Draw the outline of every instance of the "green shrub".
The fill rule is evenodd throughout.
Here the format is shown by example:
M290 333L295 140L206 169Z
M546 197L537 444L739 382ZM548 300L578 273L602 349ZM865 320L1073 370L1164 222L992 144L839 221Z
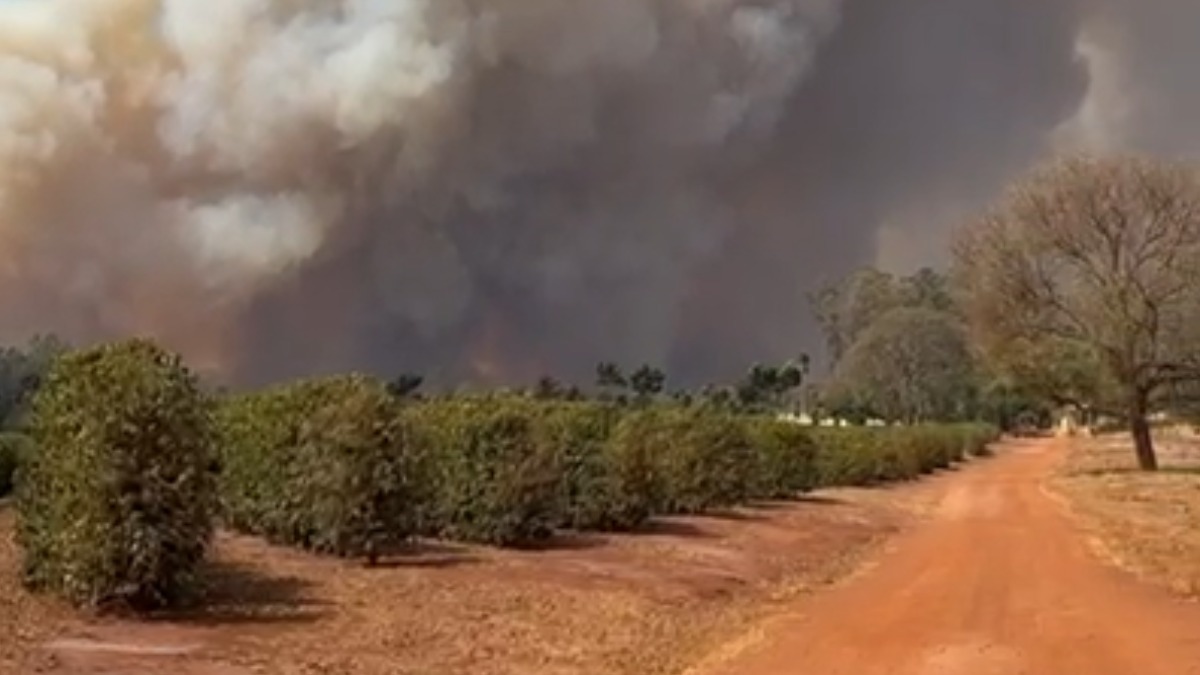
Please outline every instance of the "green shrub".
M187 596L210 537L214 499L211 410L193 375L172 355L145 340L119 343L68 355L57 361L35 399L30 426L38 450L23 468L18 488L19 541L24 548L24 579L30 587L59 593L78 605L97 607L115 604L145 610L172 604Z
M988 444L998 436L998 430L993 426L976 424L932 425L874 428L863 427L821 428L812 431L817 447L817 470L820 485L830 486L843 485L860 486L892 481L911 480L923 474L948 467L970 456L986 455Z
M897 427L886 430L887 443L898 452L903 468L900 475L890 479L911 479L920 475L947 468L954 462L961 460L961 446L957 434L948 427L924 425L908 427Z
M19 468L32 459L34 444L28 436L18 433L0 433L0 497L7 496L13 489Z
M954 427L961 440L965 454L970 457L983 457L991 454L990 445L1001 437L999 428L993 425L975 423L977 424L961 424Z
M926 470L926 466L933 463L934 450L925 446L918 434L898 428L846 427L814 429L814 436L818 447L817 462L820 484L828 486L866 486L880 483L915 479Z
M219 415L222 443L221 497L224 517L231 526L281 542L340 556L376 556L415 533L422 494L422 454L401 411L401 403L390 395L383 383L360 375L304 381L263 393L239 397L226 402Z
M879 430L862 427L846 427L842 428L819 428L812 431L817 448L816 465L820 486L862 486L877 483L890 472L885 465L883 435Z
M816 459L817 448L808 429L794 423L764 417L751 419L747 424L751 444L755 452L756 475L751 493L754 498L769 499L782 499L794 497L798 494L812 490L818 482Z
M654 515L667 509L668 485L660 455L670 446L670 430L663 422L664 411L654 408L644 408L625 412L616 424L604 449L604 476L595 489L584 494L589 501L591 511L600 515L598 529L621 531L634 530Z
M543 404L534 419L534 429L537 441L545 451L557 454L563 476L558 486L558 503L555 509L555 526L579 530L603 530L620 529L620 525L610 512L612 508L614 455L609 452L611 435L620 418L620 410L610 405L581 402Z
M264 536L282 542L288 538L281 535L288 528L289 516L286 509L288 493L288 465L297 443L299 432L299 421L306 412L295 409L298 403L306 399L299 395L303 384L225 398L219 405L216 413L221 471L218 486L221 516L226 525L242 532Z
M658 457L665 481L666 497L663 510L670 513L699 513L711 509L742 504L750 498L758 476L755 454L744 417L710 408L664 408L658 411L656 435L658 444Z
M429 450L432 501L426 524L427 532L459 540L505 546L526 545L549 537L562 518L559 512L563 471L559 451L539 443L535 425L537 403L495 397L484 399L439 400L413 405L406 411Z

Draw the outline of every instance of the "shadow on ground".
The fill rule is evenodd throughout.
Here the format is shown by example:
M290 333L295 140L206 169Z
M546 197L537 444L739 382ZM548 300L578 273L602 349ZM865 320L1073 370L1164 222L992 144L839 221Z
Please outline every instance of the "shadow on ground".
M149 618L155 621L204 625L299 623L313 622L322 617L329 609L329 604L312 596L312 583L296 577L278 577L266 575L248 565L228 562L212 562L205 565L201 573L201 594L191 606L185 609L157 613Z

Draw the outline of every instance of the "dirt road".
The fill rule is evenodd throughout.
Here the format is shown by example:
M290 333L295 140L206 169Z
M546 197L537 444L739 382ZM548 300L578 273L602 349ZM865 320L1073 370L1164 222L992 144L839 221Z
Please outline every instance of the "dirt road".
M1186 675L1200 672L1200 605L1186 604L1097 560L1062 505L1041 486L1063 454L1064 442L1045 440L1024 443L994 460L970 467L952 479L939 482L942 493L929 520L897 538L870 570L838 587L798 601L794 609L726 651L725 662L701 669L705 675Z

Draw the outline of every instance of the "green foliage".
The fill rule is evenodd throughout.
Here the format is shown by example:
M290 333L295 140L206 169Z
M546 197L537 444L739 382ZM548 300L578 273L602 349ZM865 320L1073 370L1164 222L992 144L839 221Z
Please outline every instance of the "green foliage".
M756 451L756 473L751 494L756 498L775 499L790 498L813 489L818 481L816 461L817 447L808 429L794 423L766 417L750 419L747 424L751 445Z
M961 419L970 411L964 410L964 403L970 400L975 383L974 365L960 321L950 313L922 308L900 308L889 311L864 329L837 366L828 394L838 408L865 408L872 415L890 421L916 422L921 421Z
M553 377L543 376L538 379L533 388L531 394L534 399L548 401L562 399L566 397L566 390L562 383Z
M1050 397L1037 393L1026 386L1014 384L1008 377L982 377L977 393L976 406L977 417L1006 431L1017 429L1030 420L1035 420L1038 426L1042 424L1048 425L1052 414L1052 403Z
M990 445L1000 438L1001 433L999 427L989 424L960 424L949 427L958 437L963 449L963 453L969 457L982 457L991 455Z
M1120 407L1120 387L1106 369L1102 355L1093 347L1082 341L1053 337L1039 336L1035 339L1006 337L990 340L986 337L977 338L988 357L990 366L1000 375L1008 386L1010 394L1055 405L1071 404L1100 409Z
M865 427L827 428L814 429L812 433L818 447L816 463L820 484L824 486L863 486L898 480L910 480L961 461L967 456L982 456L988 454L987 445L998 437L998 430L990 425L969 424L873 428Z
M536 426L537 402L495 397L478 399L440 400L410 407L405 416L413 421L430 454L432 499L427 526L431 532L459 540L500 545L526 545L549 537L561 517L557 510L560 505L563 470L559 449L539 444Z
M946 426L923 425L919 426L897 428L891 431L889 443L898 454L907 469L905 478L911 478L940 469L944 469L965 459L965 443L955 428Z
M610 441L620 414L619 409L604 404L580 402L545 406L537 417L535 427L537 442L548 452L557 452L563 476L558 487L559 493L555 525L578 530L618 530L637 525L626 521L617 502L619 489L618 458Z
M413 373L402 373L387 384L388 391L395 396L401 398L406 398L416 396L418 391L424 382L424 377Z
M0 424L9 429L18 429L23 426L29 403L54 360L68 350L64 342L53 336L36 336L23 348L0 348Z
M527 545L550 536L555 528L615 531L633 530L655 515L702 512L758 499L790 497L824 484L865 484L908 479L961 459L967 447L966 436L950 427L812 430L795 424L706 405L685 406L660 404L632 407L609 403L494 395L478 397L451 397L412 403L398 413L413 435L406 447L420 448L420 471L403 474L426 476L426 490L408 493L411 501L422 500L420 508L401 508L381 521L406 535L416 512L423 534L504 546ZM325 493L307 492L305 486L289 482L297 475L298 424L320 416L311 401L347 396L304 392L310 384L238 400L221 413L227 437L242 440L228 443L224 474L226 517L241 527L309 545L310 520L297 521L298 513ZM288 424L264 425L262 419L278 419L280 409L291 411ZM305 468L299 475L336 473L331 466ZM262 478L283 477L277 484Z
M623 389L629 385L629 383L617 364L610 362L602 362L596 366L596 385L602 388Z
M600 503L599 510L605 514L605 529L624 530L634 529L655 514L663 512L666 507L667 485L660 458L670 438L663 421L664 414L662 408L650 408L625 413L615 427L605 451L605 479L600 490L592 499Z
M749 410L759 410L765 408L778 408L785 395L801 386L809 366L809 357L803 354L797 363L790 362L780 366L766 366L759 364L754 365L736 387L736 395L738 404L741 408Z
M38 450L23 468L18 488L19 540L24 549L24 577L29 586L58 593L76 604L95 607L116 604L145 610L172 604L187 596L210 537L214 498L211 411L193 376L174 355L140 339L106 346L60 357L34 400L31 429Z
M663 407L653 412L653 431L650 435L658 447L658 458L665 484L665 502L662 510L672 513L698 513L713 508L733 506L744 502L751 496L757 478L757 459L744 417L710 408L683 408Z
M284 541L290 518L286 510L288 465L296 444L299 424L306 412L298 409L303 385L293 385L251 394L230 397L223 400L217 410L216 419L219 434L220 478L219 482L220 512L226 525L243 532L267 536L273 540Z
M662 370L644 364L638 369L631 373L628 380L630 389L641 401L646 401L662 393L665 387L666 375Z
M812 433L818 449L816 463L820 486L845 486L870 485L880 481L882 449L882 435L876 430L863 427L848 427L844 428L815 428Z
M366 556L372 559L412 535L418 526L423 456L398 401L383 383L361 375L304 381L262 393L230 399L219 413L222 442L221 501L226 522L241 530L265 535L273 540L341 556Z
M32 460L35 447L31 438L25 434L8 432L0 434L0 498L8 495L14 487L18 472L20 467Z
M893 310L905 308L918 308L940 312L953 312L954 304L946 277L928 268L922 269L908 277L899 277L870 267L858 270L844 278L822 288L809 296L810 306L825 336L827 351L835 366L878 318Z

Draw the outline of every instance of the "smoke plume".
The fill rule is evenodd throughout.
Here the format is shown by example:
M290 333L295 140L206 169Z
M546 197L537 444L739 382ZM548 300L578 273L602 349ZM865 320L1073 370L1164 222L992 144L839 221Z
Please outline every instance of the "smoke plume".
M1005 181L1060 143L1178 152L1200 109L1188 66L1194 48L1186 29L1200 13L1183 0L1137 3L1130 0L963 0L935 5L919 0L3 0L0 11L0 338L17 339L36 331L54 331L74 341L151 334L234 383L358 368L388 373L415 369L447 382L465 379L526 380L543 373L582 378L598 360L661 363L689 382L727 376L756 359L787 358L814 346L803 293L822 280L869 261L900 267L936 260L947 226L992 196Z

